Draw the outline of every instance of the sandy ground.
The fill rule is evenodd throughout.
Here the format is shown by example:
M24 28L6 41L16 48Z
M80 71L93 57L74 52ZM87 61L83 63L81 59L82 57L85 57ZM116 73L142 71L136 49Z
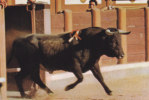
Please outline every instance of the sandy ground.
M64 80L53 81L47 85L49 86L51 90L53 90L54 94L48 95L42 90L40 88L37 92L36 95L32 100L149 100L149 75L141 75L123 78L115 80L117 79L112 80L108 79L107 82L105 79L105 81L111 90L113 91L112 96L108 96L104 91L102 87L99 83L92 75L89 75L84 77L84 81L73 89L69 91L64 91L64 88L69 84L75 81L77 79L73 78L72 78ZM18 92L10 92L9 90L8 95L8 100L30 100L32 99L24 99L20 98L20 96Z

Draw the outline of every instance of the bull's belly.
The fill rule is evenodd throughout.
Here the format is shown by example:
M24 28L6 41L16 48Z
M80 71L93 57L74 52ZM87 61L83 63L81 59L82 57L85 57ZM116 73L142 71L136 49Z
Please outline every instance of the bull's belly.
M78 67L74 65L74 63L67 62L63 60L60 61L51 61L47 63L43 63L41 64L45 67L47 71L51 72L55 71L60 70L71 72L74 72L74 67ZM82 73L86 73L85 72L89 71L91 66L87 65L83 65L85 66L80 66L82 70Z
M74 67L74 64L72 60L69 60L72 58L67 59L65 58L52 58L54 59L49 59L47 62L47 60L42 62L43 66L48 70L50 71L61 70L68 71L72 71L73 65Z
M63 64L60 60L60 62L56 61L58 62L46 63L42 63L42 64L46 69L47 71L52 73L53 72L59 70L67 71L70 72L74 72L74 67L78 67L76 66L72 63L73 64L68 63L64 63L63 61ZM90 70L92 66L91 66L87 64L88 65L80 66L82 71L82 73L84 73ZM78 66L79 66L79 65L78 64Z
M77 59L79 60L75 60L74 61L75 57L74 55L70 53L69 54L63 53L65 54L58 55L51 57L52 56L48 57L44 56L42 60L42 64L44 65L46 69L51 71L60 70L68 71L72 72L74 71L74 67L79 66L79 64L82 70L82 72L85 72L89 70L90 68L90 64L88 63L89 59L88 61L89 58L85 56L83 57L78 56Z

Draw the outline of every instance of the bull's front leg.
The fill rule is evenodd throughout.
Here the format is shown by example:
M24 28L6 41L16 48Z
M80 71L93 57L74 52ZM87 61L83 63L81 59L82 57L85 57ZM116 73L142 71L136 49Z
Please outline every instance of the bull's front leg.
M73 69L73 72L76 77L77 77L77 81L76 81L73 83L69 85L65 88L65 91L67 91L71 89L72 89L81 82L83 81L83 77L82 72L80 65L80 63L78 63L77 59L73 60L75 61L75 65Z
M105 83L102 75L100 70L98 62L95 64L96 65L92 67L91 70L93 74L96 78L101 84L108 95L112 95L112 92Z

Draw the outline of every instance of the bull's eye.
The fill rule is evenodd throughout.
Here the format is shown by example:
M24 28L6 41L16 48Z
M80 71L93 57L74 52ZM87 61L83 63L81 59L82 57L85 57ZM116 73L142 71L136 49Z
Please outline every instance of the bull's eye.
M112 40L110 43L110 47L115 48L117 45L116 41Z

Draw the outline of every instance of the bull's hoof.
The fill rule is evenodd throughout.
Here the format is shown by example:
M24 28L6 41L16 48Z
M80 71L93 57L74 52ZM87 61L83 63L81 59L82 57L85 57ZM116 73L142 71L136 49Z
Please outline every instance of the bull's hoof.
M108 91L107 93L110 97L112 95L112 91Z
M32 97L30 95L24 94L20 96L23 98L31 99Z
M52 92L48 92L48 95L51 95L55 93L51 91Z
M71 90L67 87L66 86L65 91Z
M48 90L47 93L49 94L53 94L54 92L50 90Z
M48 88L43 89L49 94L54 92Z
M0 82L0 87L2 87L2 84Z
M53 96L55 94L52 92L47 94L49 95L47 96Z
M65 89L65 91L67 91L73 88L73 86L72 85L68 85Z

